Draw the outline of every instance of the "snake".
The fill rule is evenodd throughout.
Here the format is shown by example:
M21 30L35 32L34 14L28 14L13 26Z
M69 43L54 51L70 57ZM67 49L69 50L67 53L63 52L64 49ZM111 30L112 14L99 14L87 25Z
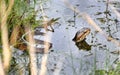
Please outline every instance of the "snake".
M86 37L90 32L91 31L90 28L84 27L83 28L76 32L76 33L73 39L72 40L77 43L82 41L85 40Z

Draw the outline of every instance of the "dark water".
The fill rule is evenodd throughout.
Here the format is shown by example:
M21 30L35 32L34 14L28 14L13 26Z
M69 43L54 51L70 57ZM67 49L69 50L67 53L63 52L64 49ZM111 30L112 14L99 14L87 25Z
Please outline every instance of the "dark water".
M48 32L50 39L49 41L52 42L53 46L51 49L54 52L50 52L48 60L47 68L48 67L47 75L87 75L91 74L94 75L95 68L97 70L101 69L108 70L109 70L110 66L113 66L113 62L115 61L118 56L117 54L113 54L110 52L114 51L119 50L119 46L118 48L114 43L110 43L112 42L106 40L106 38L99 33L96 33L95 29L91 26L83 19L79 16L75 17L73 16L77 15L77 14L66 6L61 0L51 0L50 2L49 0L45 6L45 8L50 8L46 10L45 9L45 13L50 19L53 18L60 18L58 21L59 24L55 24L54 26L55 32ZM119 41L120 37L120 24L119 20L109 7L109 5L107 9L107 5L105 0L69 0L70 4L72 4L75 8L80 10L80 12L85 12L90 15L90 16L103 30L107 35L111 36ZM85 49L79 48L78 48L72 40L75 35L75 33L83 27L87 27L91 29L91 30L90 34L86 37L86 43L91 46L91 50L87 51ZM16 54L15 56L16 62L20 64L25 64L23 65L25 68L28 63L25 63L29 61L29 60L26 55L16 57ZM37 54L37 58L38 68L40 68L40 64L42 55L41 54ZM44 39L39 36L35 36L34 38L39 39ZM41 14L38 14L37 20L38 19L40 19ZM28 71L25 71L26 75L27 75ZM39 8L39 4L38 6L35 8ZM117 8L119 8L118 5Z

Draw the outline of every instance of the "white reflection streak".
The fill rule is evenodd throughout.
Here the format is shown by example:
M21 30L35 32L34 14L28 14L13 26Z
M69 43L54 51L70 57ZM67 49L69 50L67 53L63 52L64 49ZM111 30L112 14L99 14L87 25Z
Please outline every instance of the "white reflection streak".
M37 75L37 68L36 59L35 48L34 47L29 45L28 47L29 49L29 53L30 61L30 65L31 75ZM32 33L28 33L27 37L28 35L28 40L30 44L35 44L35 41L34 41ZM31 28L30 27L26 27L25 29L26 33L27 31L30 32L31 30Z

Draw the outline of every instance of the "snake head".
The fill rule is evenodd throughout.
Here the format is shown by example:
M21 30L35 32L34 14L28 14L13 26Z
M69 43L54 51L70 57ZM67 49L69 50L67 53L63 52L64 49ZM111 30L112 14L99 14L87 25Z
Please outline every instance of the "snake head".
M85 27L76 32L75 36L72 40L75 42L80 42L84 40L85 40L86 37L90 32L91 31L90 28L87 28Z

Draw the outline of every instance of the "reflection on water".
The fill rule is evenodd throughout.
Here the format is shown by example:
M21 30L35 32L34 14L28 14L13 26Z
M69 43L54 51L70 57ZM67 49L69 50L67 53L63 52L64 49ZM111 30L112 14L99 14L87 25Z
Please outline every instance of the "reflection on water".
M87 51L91 50L91 45L89 45L84 39L83 41L76 43L76 45L79 49L79 50L83 49L81 50L87 50Z
M93 70L95 69L99 70L100 69L109 70L109 68L117 57L109 52L114 51L120 49L114 44L106 40L105 37L96 32L88 23L79 16L77 16L75 17L76 14L66 6L65 6L63 2L59 0L53 0L49 3L48 1L48 6L49 4L50 8L45 11L46 15L50 18L59 18L60 16L59 23L62 24L58 27L56 26L57 24L54 26L54 31L56 32L50 33L47 34L51 35L52 49L50 49L55 51L51 52L50 52L47 65L48 69L47 71L47 75L54 75L56 71L57 73L59 70L59 75L94 75ZM120 38L120 29L119 22L120 19L116 18L116 16L111 10L111 9L107 9L108 10L109 10L109 13L105 13L106 11L106 3L104 0L70 0L71 5L72 4L82 12L85 12L91 16L94 20L103 30L103 31L114 38ZM83 41L80 43L76 43L72 41L72 39L77 31L84 27L87 27L91 29L91 31L90 35L87 36L85 41ZM13 55L15 61L17 65L21 68L23 67L19 66L19 64L25 64L24 67L28 66L29 64L29 60L27 56L25 55ZM41 54L37 54L37 62L39 70L40 68L42 55ZM85 57L85 55L88 55L89 51L90 49L91 51L93 55L92 55ZM38 15L37 19L40 19L38 18L42 16L40 15ZM35 37L35 38L40 39L40 37L36 36ZM28 71L27 70L25 75L28 75ZM117 25L116 23L117 20ZM26 70L21 70L24 71Z

